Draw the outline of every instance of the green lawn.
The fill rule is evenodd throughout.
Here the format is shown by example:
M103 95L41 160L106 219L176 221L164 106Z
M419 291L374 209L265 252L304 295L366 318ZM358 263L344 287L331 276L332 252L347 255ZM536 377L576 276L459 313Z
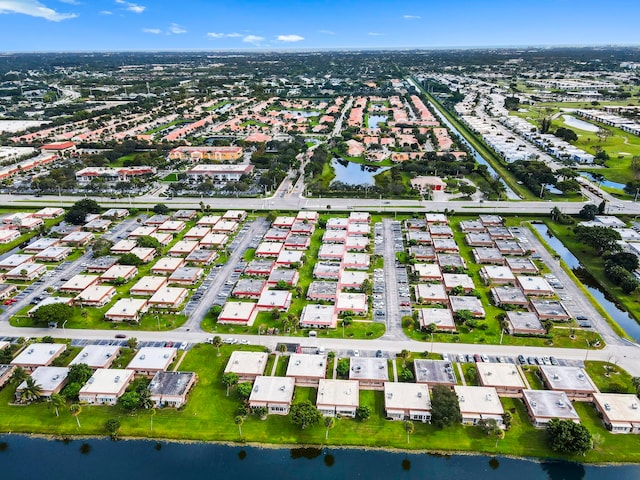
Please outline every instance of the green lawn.
M598 388L603 393L636 393L632 383L632 376L623 369L614 364L600 361L587 361L585 367L588 374Z
M229 397L220 379L233 348L223 344L220 357L213 345L199 344L189 351L180 367L180 371L196 371L199 381L190 394L188 404L182 410L166 409L129 414L119 407L83 406L79 418L80 428L65 407L57 418L45 401L26 406L11 406L15 385L7 385L0 393L0 431L18 433L39 433L59 436L80 435L106 435L104 424L109 418L116 418L121 422L120 435L146 438L206 441L248 442L296 445L333 445L367 447L382 447L450 452L471 451L490 454L553 458L561 457L546 447L545 431L532 428L520 399L502 398L504 408L512 414L512 428L498 444L475 427L458 425L443 429L417 422L408 443L402 422L384 420L384 396L382 391L359 391L359 404L370 406L372 417L366 421L339 418L325 442L325 428L320 424L303 430L292 424L288 416L271 415L264 421L252 415L248 416L242 427L243 435L242 440L234 420L241 401L232 387ZM598 448L584 456L569 459L590 462L640 462L640 451L637 447L637 438L632 435L612 435L604 430L592 406L576 402L575 406L584 424L598 436ZM315 400L317 392L315 388L296 388L294 401ZM242 346L243 350L259 351L260 347Z

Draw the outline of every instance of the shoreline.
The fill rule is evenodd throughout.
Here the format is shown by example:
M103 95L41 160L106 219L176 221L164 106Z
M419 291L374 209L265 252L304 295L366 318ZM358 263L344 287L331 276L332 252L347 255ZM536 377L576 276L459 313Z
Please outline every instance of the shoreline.
M504 458L540 464L553 462L575 464L598 467L633 465L640 465L640 462L618 462L614 461L604 463L584 462L558 457L532 457L512 455L501 453L491 454L478 451L459 451L416 449L405 449L389 447L380 447L345 445L290 444L250 442L234 442L219 440L211 440L207 441L199 440L139 437L131 436L123 436L113 440L107 435L103 436L93 435L59 435L36 433L30 433L0 432L0 437L7 436L23 437L53 441L96 440L109 440L115 443L132 441L136 442L143 441L154 443L165 443L189 445L191 444L212 445L241 448L246 447L265 450L280 450L313 449L321 451L326 449L343 450L377 451L391 453L399 453L420 455L421 454L444 457L451 456L465 456L495 458Z

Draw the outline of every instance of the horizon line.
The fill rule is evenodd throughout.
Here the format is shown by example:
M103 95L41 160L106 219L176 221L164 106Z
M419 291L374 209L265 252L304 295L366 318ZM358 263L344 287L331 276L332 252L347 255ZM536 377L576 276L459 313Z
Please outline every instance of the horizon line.
M412 51L457 50L485 50L492 49L503 50L526 49L557 49L561 48L580 49L589 48L593 49L602 48L640 48L640 43L616 43L606 44L534 44L455 46L400 46L392 47L386 46L319 47L294 47L282 48L264 47L230 48L226 49L188 48L174 49L170 48L156 49L124 49L62 50L58 49L48 50L25 50L1 51L0 55L66 53L64 54L81 53L164 53L168 52L175 53L183 52L198 53L300 53L358 51Z

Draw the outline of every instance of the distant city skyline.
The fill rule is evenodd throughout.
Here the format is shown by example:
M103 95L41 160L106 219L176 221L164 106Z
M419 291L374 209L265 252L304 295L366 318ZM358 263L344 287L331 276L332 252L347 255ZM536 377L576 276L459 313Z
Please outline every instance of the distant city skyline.
M540 0L536 2L515 2L511 0L494 0L408 1L392 2L377 0L300 0L290 1L230 0L223 2L207 0L0 0L0 51L232 50L437 48L564 45L639 45L640 41L637 25L640 18L640 4L632 0L612 0L606 3L584 0L579 3L566 0Z

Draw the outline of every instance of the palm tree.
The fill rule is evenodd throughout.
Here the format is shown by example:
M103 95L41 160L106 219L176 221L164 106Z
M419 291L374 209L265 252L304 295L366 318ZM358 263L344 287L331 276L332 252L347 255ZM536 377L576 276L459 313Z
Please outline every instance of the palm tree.
M17 367L11 376L11 382L17 385L19 385L29 377L29 376L25 369L21 367Z
M217 356L219 356L221 355L220 350L220 348L223 342L220 336L215 336L212 341L212 345L217 348L218 352Z
M415 428L414 424L412 421L408 420L404 422L404 427L407 434L407 443L409 443L410 439L410 435L414 432Z
M55 411L56 418L57 417L59 416L59 409L65 406L66 402L66 398L59 394L52 394L50 398L51 405L52 405Z
M147 388L139 392L139 399L140 397L139 404L140 408L148 409L152 407L154 404L153 400L151 399L151 395L149 389Z
M81 413L82 409L81 405L76 403L75 403L70 406L69 410L71 415L75 417L79 428L81 427L79 419L79 414Z
M333 417L325 417L324 424L326 429L325 440L328 439L328 434L330 429L332 429L335 425L335 418Z
M28 403L32 402L39 399L41 397L42 389L40 385L38 385L32 377L27 377L25 381L26 385L20 393L20 398L21 402Z
M241 427L244 422L244 417L240 415L239 415L235 417L234 422L237 426L238 425L240 437L242 438L242 432Z

